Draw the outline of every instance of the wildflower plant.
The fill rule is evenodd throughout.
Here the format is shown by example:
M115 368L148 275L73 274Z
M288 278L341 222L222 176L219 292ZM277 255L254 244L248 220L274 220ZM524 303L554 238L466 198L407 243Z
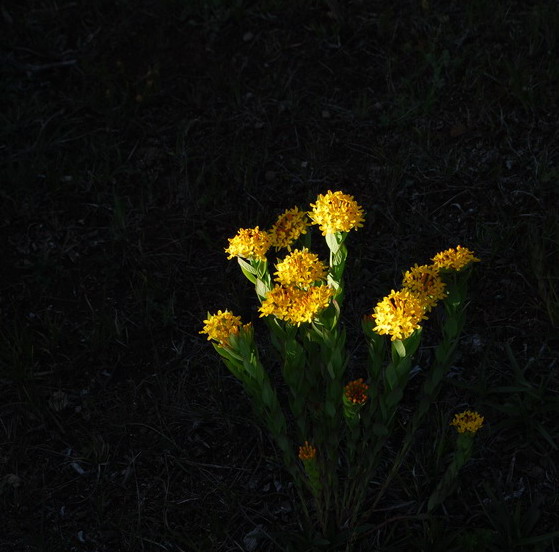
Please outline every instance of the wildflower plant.
M356 369L361 377L350 380L347 373L349 361L340 314L344 296L344 272L348 253L345 243L350 232L363 226L365 213L351 195L330 191L319 196L307 213L296 207L285 211L267 231L256 228L239 230L225 250L230 259L236 257L243 273L253 285L260 305L259 314L268 326L287 392L286 404L282 404L268 374L275 363L262 364L254 338L253 328L228 311L219 311L205 320L203 330L228 368L242 383L254 406L256 414L270 432L282 454L284 463L294 481L307 520L316 522L324 536L345 527L352 531L367 514L364 504L374 508L402 464L413 443L415 434L437 396L453 358L464 322L468 280L473 262L479 261L469 249L460 246L435 254L430 265L417 265L404 272L401 289L393 290L364 316L362 326L369 352L367 365ZM370 499L373 475L379 466L388 438L394 433L399 407L409 381L413 358L421 343L422 333L431 312L443 304L441 340L435 349L433 365L426 370L417 405L391 470ZM484 419L467 411L453 421L459 433L454 459L428 502L429 512L448 496L460 469L471 455L474 435ZM329 251L327 262L311 251L311 225L318 225ZM314 509L308 509L306 491L314 499ZM277 258L272 266L273 251Z
M455 427L458 433L456 441L456 448L452 460L434 492L429 499L427 508L429 512L444 501L443 500L453 491L460 470L463 466L471 457L474 441L474 437L476 433L482 426L485 418L476 412L467 410L456 415L450 424Z

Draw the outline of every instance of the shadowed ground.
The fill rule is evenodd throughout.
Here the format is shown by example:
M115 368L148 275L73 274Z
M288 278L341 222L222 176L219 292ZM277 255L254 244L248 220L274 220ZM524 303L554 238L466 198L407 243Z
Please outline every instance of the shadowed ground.
M4 522L0 548L7 551L287 550L283 536L300 532L294 493L267 437L254 420L246 397L199 332L207 312L228 308L256 325L264 358L269 348L249 285L223 251L239 227L269 227L285 208L303 207L329 189L353 194L366 211L365 227L350 236L345 314L351 353L350 373L358 374L365 353L359 319L400 282L402 271L457 243L470 248L483 260L475 268L465 333L452 375L411 456L372 517L362 550L557 550L552 540L536 538L559 528L557 493L558 336L559 174L557 143L559 6L549 2L400 2L397 7L376 1L182 0L7 3L1 10L0 236L3 254L0 273L0 505ZM484 413L487 423L455 494L430 519L396 520L417 513L447 462L444 446L434 455L433 442L443 442L450 414L471 405ZM409 417L418 383L412 382L402 415ZM429 362L429 347L417 359L419 367ZM314 550L309 543L293 550Z

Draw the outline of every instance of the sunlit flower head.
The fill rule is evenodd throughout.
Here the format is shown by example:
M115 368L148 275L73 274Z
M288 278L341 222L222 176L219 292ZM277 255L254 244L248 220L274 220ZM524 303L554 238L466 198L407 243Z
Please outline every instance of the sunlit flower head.
M455 426L459 433L476 433L482 426L485 418L478 413L468 410L463 412L455 415L450 425Z
M229 344L229 339L231 335L238 335L241 328L249 329L250 323L243 326L241 322L241 318L230 313L232 312L219 310L217 314L211 315L204 322L204 328L199 333L208 335L208 340L213 340L218 341L219 345L227 347Z
M224 250L228 254L228 259L235 257L241 257L248 259L266 260L265 255L271 245L270 237L268 233L259 229L258 225L256 228L246 229L241 228L233 238L229 238L229 247Z
M473 252L468 249L458 245L455 249L453 248L437 253L432 259L435 266L440 269L443 269L459 271L468 265L473 262L478 262L481 260L474 256Z
M426 310L429 311L435 306L438 301L446 297L445 285L440 276L438 269L433 265L424 265L420 266L416 265L412 268L404 273L402 288L417 296L425 305Z
M363 378L359 378L348 383L344 388L344 395L348 401L354 404L360 405L364 404L367 400L368 396L367 392L369 387L364 381Z
M312 210L309 214L313 224L317 224L324 235L337 232L346 232L363 226L364 216L364 212L351 195L344 194L340 191L332 192L330 190L324 195L320 194L315 203L311 205Z
M293 300L293 289L280 286L281 285L276 285L273 289L268 292L259 309L260 313L260 317L273 315L281 319L287 319L290 307Z
M299 447L298 458L303 461L313 460L316 456L317 451L315 447L311 445L308 441L305 441L304 445Z
M329 305L330 299L335 292L328 285L313 286L306 290L294 287L284 287L276 285L272 290L268 292L260 308L260 317L264 316L273 315L282 320L298 326L302 323L310 323L322 311Z
M420 328L420 322L428 317L425 316L425 303L415 295L406 290L396 291L392 290L390 294L379 302L375 308L372 317L377 325L372 329L379 334L384 335L391 335L391 341L408 339L415 330Z
M306 288L317 281L323 281L326 279L327 269L326 265L318 259L317 255L304 248L301 250L295 250L276 265L277 270L276 274L276 281L285 286L294 286Z
M291 245L303 234L307 234L307 228L309 221L306 212L298 210L298 206L288 210L280 215L272 227L269 231L271 241L271 245L277 249L284 248L290 249Z
M318 316L318 314L328 307L331 298L334 294L334 290L326 285L311 287L307 290L302 291L292 288L295 293L286 320L292 324L299 325L302 323L309 323Z

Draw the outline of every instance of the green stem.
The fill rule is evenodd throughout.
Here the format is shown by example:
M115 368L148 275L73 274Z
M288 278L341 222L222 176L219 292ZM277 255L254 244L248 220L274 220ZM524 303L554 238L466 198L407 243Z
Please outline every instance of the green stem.
M408 426L404 440L390 471L376 497L369 511L374 510L400 468L412 445L415 437L423 419L438 396L444 379L455 357L455 352L465 321L465 315L464 304L466 299L467 285L467 273L460 279L455 272L448 284L449 294L444 304L447 317L443 325L443 333L442 340L435 350L435 360L423 383L420 402Z
M458 435L455 452L452 461L445 472L437 487L430 497L428 502L427 511L429 513L446 499L453 491L460 470L471 456L475 434L466 432Z

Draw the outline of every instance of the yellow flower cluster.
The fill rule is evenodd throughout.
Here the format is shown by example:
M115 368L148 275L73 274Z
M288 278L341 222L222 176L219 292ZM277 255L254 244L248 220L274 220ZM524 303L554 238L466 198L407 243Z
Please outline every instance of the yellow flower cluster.
M364 212L351 195L344 194L340 191L333 192L329 190L325 195L320 194L314 204L311 204L312 210L309 214L313 224L317 224L324 235L337 232L346 232L363 226L364 216Z
M304 445L299 447L298 456L300 460L305 461L311 460L315 458L317 451L315 447L311 445L308 441L305 441Z
M426 265L418 266L417 264L412 268L404 273L402 288L415 295L425 306L427 312L431 311L438 301L446 298L445 284L442 280L438 270L434 265Z
M298 210L298 206L288 210L280 215L272 227L269 231L271 241L271 245L277 249L284 248L290 249L291 245L303 234L307 233L308 220L306 212Z
M391 341L407 339L417 329L419 329L421 321L427 318L425 315L425 304L415 295L406 290L396 291L392 290L390 294L379 302L375 308L372 317L375 321L376 325L373 330L382 335L391 335Z
M335 292L328 285L314 286L306 290L295 287L283 287L277 284L272 290L268 292L259 310L261 317L271 315L297 326L305 322L310 322L323 310L328 306L330 299Z
M344 394L348 401L354 404L363 405L367 400L368 396L367 392L369 387L364 382L363 378L359 378L348 383L344 388Z
M277 281L284 286L295 286L303 288L307 288L317 281L323 281L326 279L327 269L326 265L318 259L317 255L308 251L305 247L301 250L295 250L276 265L277 270L275 273Z
M265 256L271 245L271 240L268 233L259 229L258 225L256 228L246 229L241 228L233 238L229 238L229 247L224 250L228 254L228 259L235 257L242 257L248 259L266 260Z
M459 245L455 249L451 248L442 252L436 254L432 259L435 266L439 269L456 270L457 272L473 262L478 262L481 260L473 256L473 252Z
M468 410L463 412L455 415L450 425L455 426L458 432L461 433L469 432L470 433L476 433L482 426L485 418L478 413Z
M217 314L213 315L210 315L208 319L204 320L204 328L199 333L208 335L208 340L215 340L222 346L227 347L229 344L229 339L232 334L238 335L240 328L248 329L250 327L250 323L243 326L241 322L241 318L230 313L232 312L219 310Z

